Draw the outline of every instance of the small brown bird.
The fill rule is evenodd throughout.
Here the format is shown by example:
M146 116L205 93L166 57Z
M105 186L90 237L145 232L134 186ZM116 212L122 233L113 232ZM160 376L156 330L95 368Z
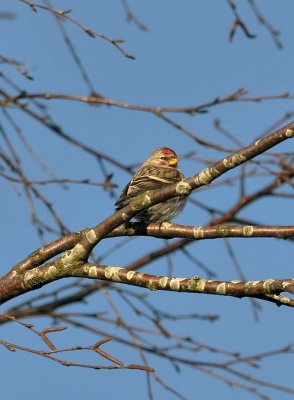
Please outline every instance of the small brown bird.
M165 147L161 147L156 150L142 165L140 169L133 177L126 187L124 189L115 205L116 207L116 211L128 205L131 199L138 195L143 193L148 190L153 190L160 189L168 185L182 181L184 177L180 170L177 168L178 158L175 152L169 148ZM186 202L186 197L178 196L152 206L138 213L135 217L138 221L148 223L160 223L172 219L180 213L184 207Z

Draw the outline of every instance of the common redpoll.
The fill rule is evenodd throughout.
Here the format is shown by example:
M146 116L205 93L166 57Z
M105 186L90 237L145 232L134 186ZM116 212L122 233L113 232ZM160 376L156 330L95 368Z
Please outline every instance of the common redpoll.
M142 165L140 169L133 177L126 187L124 189L115 205L116 207L116 211L128 205L131 199L138 195L143 193L148 190L152 190L161 189L166 186L172 184L182 181L184 177L180 170L177 168L178 158L174 151L165 147L161 147L154 152ZM186 197L178 196L152 206L138 213L135 218L141 222L150 223L158 222L159 223L172 219L181 212L185 205Z

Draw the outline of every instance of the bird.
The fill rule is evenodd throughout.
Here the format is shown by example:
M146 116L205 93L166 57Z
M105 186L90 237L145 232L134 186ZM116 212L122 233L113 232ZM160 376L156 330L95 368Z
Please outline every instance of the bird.
M117 211L127 206L134 197L143 193L148 190L152 190L161 189L169 185L177 183L183 180L184 176L181 171L177 168L178 161L178 157L174 150L167 147L160 147L152 153L150 157L142 164L140 168L123 190L119 198L115 204ZM178 196L151 206L139 212L135 217L138 221L148 224L151 223L160 223L171 220L181 212L185 205L186 201L186 197L182 196Z

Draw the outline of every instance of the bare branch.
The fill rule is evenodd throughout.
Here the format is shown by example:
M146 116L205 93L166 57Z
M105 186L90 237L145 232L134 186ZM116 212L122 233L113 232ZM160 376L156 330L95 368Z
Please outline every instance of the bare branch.
M81 29L88 35L92 38L96 38L97 37L106 41L110 43L116 47L124 57L134 60L136 58L128 53L119 45L125 41L124 40L118 39L113 39L103 34L96 32L88 27L87 27L75 19L70 16L71 10L57 10L50 7L44 6L40 4L34 3L28 0L18 0L21 2L26 4L31 7L31 8L35 13L39 9L47 11L55 15L60 18L63 18L69 21L73 24L77 26Z

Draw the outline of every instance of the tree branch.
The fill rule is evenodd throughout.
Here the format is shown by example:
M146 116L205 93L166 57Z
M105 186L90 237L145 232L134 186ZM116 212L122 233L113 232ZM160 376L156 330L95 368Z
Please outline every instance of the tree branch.
M197 106L177 107L157 106L146 106L137 104L133 104L117 100L109 99L105 98L105 97L73 95L60 93L34 93L22 92L16 96L5 96L0 102L0 106L8 106L12 104L21 107L26 107L26 105L18 102L21 100L28 99L63 100L68 100L86 103L93 105L94 104L113 106L125 109L150 112L152 113L159 114L164 112L179 113L186 113L192 115L198 113L206 112L208 108L218 105L234 102L260 102L265 100L284 99L294 99L293 95L287 92L275 95L248 97L244 97L246 94L246 89L241 88L222 98L216 98L213 100Z
M159 191L148 191L134 198L128 206L118 211L92 229L62 238L45 247L44 251L40 249L25 260L14 267L10 273L0 281L0 291L2 302L17 296L27 291L35 289L55 280L70 276L80 276L82 268L87 266L88 258L93 248L107 235L122 224L128 221L137 213L143 209L176 196L187 196L195 189L208 184L226 172L244 163L280 143L294 136L294 122L258 140L251 145L242 149L236 153L221 160L197 174L175 185L170 185ZM264 236L271 231L271 227L260 229L250 226L238 228L221 225L213 228L207 227L207 235L225 237L229 234L241 234L246 237L252 235L254 231ZM73 248L51 263L36 267L51 257L67 249L70 242L75 244ZM203 234L203 227L186 227L186 231L196 239L201 238ZM279 233L292 236L292 227L281 227ZM275 295L285 287L279 286L273 291ZM242 295L251 295L244 290L244 285L251 286L243 282ZM164 223L160 228L161 232L171 225ZM214 286L211 290L217 294L218 289ZM232 293L238 293L236 284ZM93 277L103 279L95 273ZM271 293L263 292L263 296L271 294ZM183 232L183 227L177 229ZM282 303L281 298L276 301ZM258 292L253 292L256 297Z
M294 299L279 295L284 291L294 295L294 279L272 279L242 282L243 281L217 281L203 279L198 276L190 278L169 277L165 276L146 274L139 272L131 271L125 268L87 263L73 264L67 265L66 259L62 258L57 262L49 263L19 275L14 279L2 283L1 290L2 294L0 298L1 303L25 293L39 288L49 283L62 278L71 277L79 277L93 279L99 279L105 281L117 282L134 286L144 287L154 291L159 290L216 295L220 295L236 297L240 298L245 297L257 298L270 301L280 305L286 305L290 307L294 307Z

